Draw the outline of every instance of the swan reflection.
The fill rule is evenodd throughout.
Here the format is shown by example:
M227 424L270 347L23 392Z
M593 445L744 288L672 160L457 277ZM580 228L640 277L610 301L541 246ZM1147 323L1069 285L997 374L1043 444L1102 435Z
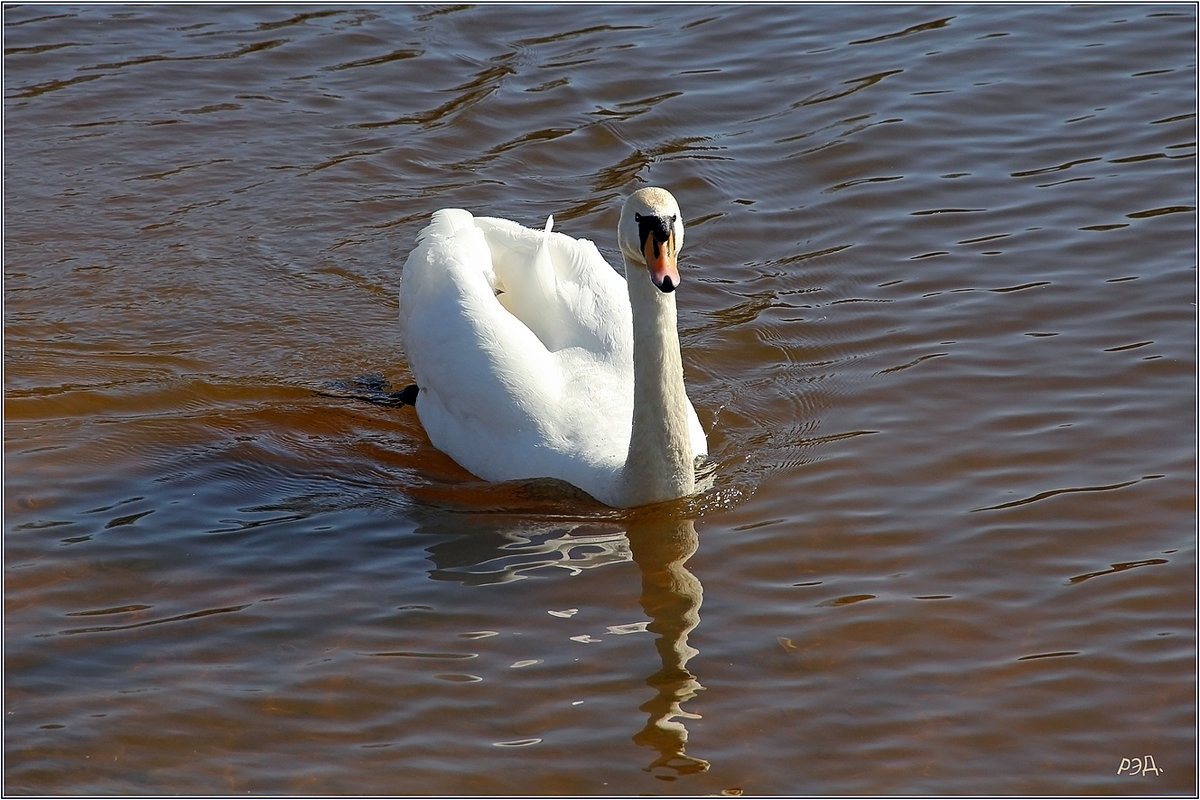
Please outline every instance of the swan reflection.
M576 576L590 569L633 560L641 576L640 604L648 620L643 629L653 634L661 666L644 680L656 693L638 708L648 716L645 726L631 738L636 744L658 752L645 771L668 770L679 775L707 771L710 762L687 754L688 733L685 722L700 717L682 707L704 688L687 666L698 651L688 643L688 635L698 626L703 585L685 566L699 545L693 520L653 517L643 514L630 517L624 526L615 521L537 522L526 519L498 525L495 516L461 517L453 520L454 535L441 537L425 549L436 565L428 574L435 580L454 580L469 585L505 583L554 571ZM440 524L419 527L421 534L444 534Z
M634 560L638 566L642 577L641 605L651 621L646 629L658 636L655 643L663 666L645 681L658 693L639 708L650 716L645 727L633 737L635 743L656 749L660 754L646 769L665 767L684 774L708 770L709 761L686 754L688 732L682 720L698 719L700 715L683 710L682 705L704 688L685 665L698 651L688 644L688 635L698 624L702 593L702 584L684 565L698 548L698 538L692 520L643 522L631 524L627 532Z

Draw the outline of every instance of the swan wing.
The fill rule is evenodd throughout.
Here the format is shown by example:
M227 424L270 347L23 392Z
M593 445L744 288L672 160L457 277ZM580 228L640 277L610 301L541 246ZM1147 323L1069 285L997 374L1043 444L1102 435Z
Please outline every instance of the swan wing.
M495 296L495 277L486 241L468 211L444 210L435 213L429 226L423 230L402 272L400 298L401 330L409 365L420 389L417 411L433 443L470 471L485 479L498 480L514 477L502 474L508 454L520 453L542 437L561 387L560 373L546 348L532 331L500 306Z
M553 476L602 496L624 459L632 410L631 314L626 301L623 316L610 287L601 286L602 297L586 298L602 268L622 289L625 282L608 267L590 242L578 247L570 237L525 229L513 223L476 218L463 210L437 211L404 266L400 292L401 330L411 371L421 389L415 408L432 442L470 472L488 481ZM548 251L542 254L554 268L558 296L546 297L545 284L527 273L548 240ZM607 330L599 309L609 309L608 325L629 326L629 333ZM592 309L583 321L572 316L579 307ZM525 322L508 304L527 314ZM530 297L546 303L538 309Z
M480 217L475 219L484 234L492 254L501 303L539 335L549 348L556 351L571 347L581 347L612 364L632 364L632 321L625 280L605 260L591 241L545 230L537 231L500 218ZM553 297L547 297L542 289L553 285Z

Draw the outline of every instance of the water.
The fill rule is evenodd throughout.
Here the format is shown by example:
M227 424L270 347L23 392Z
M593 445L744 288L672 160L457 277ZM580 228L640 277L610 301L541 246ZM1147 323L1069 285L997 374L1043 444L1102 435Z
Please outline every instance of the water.
M5 7L5 792L55 794L1192 794L1196 793L1195 6L28 6ZM590 238L613 260L620 197L646 183L671 188L689 225L679 300L686 379L710 439L712 488L691 501L621 513L533 485L482 486L430 446L412 412L381 401L408 380L396 320L400 266L432 209L453 205Z

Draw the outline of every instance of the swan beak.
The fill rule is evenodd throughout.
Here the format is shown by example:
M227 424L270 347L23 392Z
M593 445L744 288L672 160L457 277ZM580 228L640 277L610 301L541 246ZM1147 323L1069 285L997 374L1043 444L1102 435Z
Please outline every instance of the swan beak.
M652 235L647 235L643 250L650 276L655 286L665 293L672 292L679 284L680 280L678 272L674 233L672 230L665 242L660 242Z

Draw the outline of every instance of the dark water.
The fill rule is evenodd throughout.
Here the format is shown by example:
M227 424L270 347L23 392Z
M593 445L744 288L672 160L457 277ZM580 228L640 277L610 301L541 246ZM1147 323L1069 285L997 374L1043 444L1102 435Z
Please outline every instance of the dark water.
M162 6L6 6L4 11L5 791L11 794L1196 794L1196 10L1194 5L976 6ZM378 402L408 379L396 319L400 265L432 209L454 205L591 238L612 258L619 198L648 182L672 189L689 224L679 299L686 378L710 440L712 487L696 500L622 514L533 486L483 486L431 448L412 412Z

